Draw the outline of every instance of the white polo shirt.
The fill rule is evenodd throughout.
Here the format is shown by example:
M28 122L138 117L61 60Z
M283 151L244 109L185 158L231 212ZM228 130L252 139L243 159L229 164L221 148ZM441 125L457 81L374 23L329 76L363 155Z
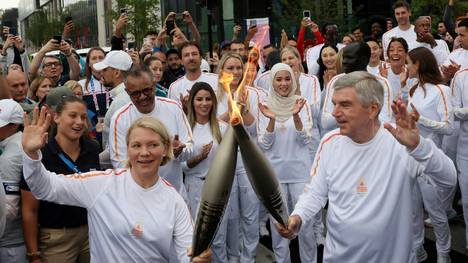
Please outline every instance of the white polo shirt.
M205 82L209 84L215 92L218 88L218 76L217 74L202 72L198 79L192 81L187 79L186 75L173 82L170 86L168 92L168 98L177 101L180 105L180 95L188 95L188 93L196 82Z

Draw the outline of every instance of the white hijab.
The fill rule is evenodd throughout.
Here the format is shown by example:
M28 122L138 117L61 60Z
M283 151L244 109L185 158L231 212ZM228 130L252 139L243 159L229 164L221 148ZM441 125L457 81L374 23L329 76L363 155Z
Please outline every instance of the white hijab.
M296 101L301 96L296 95L297 86L295 74L294 73L289 65L282 63L277 63L272 67L270 76L271 76L270 88L269 91L267 105L272 110L276 117L276 121L283 123L287 121L292 115L292 112L295 105ZM273 83L276 75L280 71L288 71L291 77L292 83L292 87L287 97L284 97L277 93L273 87Z

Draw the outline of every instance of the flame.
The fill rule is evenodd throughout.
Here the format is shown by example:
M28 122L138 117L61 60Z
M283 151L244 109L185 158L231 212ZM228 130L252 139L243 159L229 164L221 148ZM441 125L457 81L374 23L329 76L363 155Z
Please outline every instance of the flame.
M233 74L225 72L226 71L221 70L219 76L219 81L227 94L228 101L228 105L231 107L232 111L229 113L230 117L230 122L231 124L236 125L242 123L241 109L237 106L237 102L233 100L230 85L234 78Z
M233 74L222 71L220 72L219 81L228 95L228 105L230 105L232 109L232 112L230 112L230 123L233 125L237 125L243 123L243 121L241 113L243 105L238 105L237 101L247 101L247 94L246 87L252 85L257 73L256 71L260 54L258 46L262 43L269 29L269 25L264 25L262 34L257 39L253 47L249 52L246 66L243 77L236 92L236 100L233 99L230 87L230 85L233 80Z

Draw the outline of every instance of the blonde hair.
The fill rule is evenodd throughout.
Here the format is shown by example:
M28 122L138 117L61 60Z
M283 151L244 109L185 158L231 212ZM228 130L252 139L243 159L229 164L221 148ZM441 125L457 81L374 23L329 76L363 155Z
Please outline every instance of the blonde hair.
M343 48L339 50L337 54L336 63L336 73L337 75L342 73L344 72L343 69L342 65L343 55Z
M304 69L302 64L301 61L301 57L299 52L297 48L296 48L292 46L288 45L281 50L280 55L281 61L282 59L282 57L285 52L291 52L298 60L299 67L299 71L302 73L304 73Z
M155 118L150 116L146 116L140 118L133 122L133 123L128 130L126 136L126 144L128 149L131 134L134 129L139 128L143 128L148 129L156 133L160 136L163 143L166 147L167 153L162 159L161 166L165 165L168 162L174 158L172 144L172 140L167 129L162 122ZM128 168L132 167L130 163L127 159L126 166Z
M70 80L66 82L65 82L63 86L65 86L71 90L73 91L77 85L80 85L81 86L78 81L74 80Z
M232 52L228 52L223 55L218 63L217 72L217 73L220 77L220 73L221 71L224 67L224 65L228 59L233 58L238 59L241 63L243 68L244 68L244 64L242 58L239 54ZM216 92L216 97L219 103L220 102L222 101L224 97L226 92L225 93L224 88L220 82L218 80L218 88Z

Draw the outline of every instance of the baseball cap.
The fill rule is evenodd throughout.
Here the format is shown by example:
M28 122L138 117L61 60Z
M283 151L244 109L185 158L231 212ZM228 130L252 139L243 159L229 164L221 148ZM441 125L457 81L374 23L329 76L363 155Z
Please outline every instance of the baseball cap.
M12 99L3 99L1 100L0 101L0 128L5 126L11 123L16 124L23 124L23 110L19 103L18 103Z
M57 87L50 90L46 97L45 96L39 104L39 108L43 106L43 105L47 105L48 107L49 108L55 111L56 106L58 105L63 98L70 96L75 96L72 90L65 86L59 86L61 87Z
M114 50L116 51L110 51L106 56L104 60L100 62L93 65L94 69L99 71L109 67L124 71L127 71L131 68L132 64L132 60L130 56L130 55L123 51L119 50Z
M202 72L210 72L210 66L208 62L204 59L202 59L200 67Z

